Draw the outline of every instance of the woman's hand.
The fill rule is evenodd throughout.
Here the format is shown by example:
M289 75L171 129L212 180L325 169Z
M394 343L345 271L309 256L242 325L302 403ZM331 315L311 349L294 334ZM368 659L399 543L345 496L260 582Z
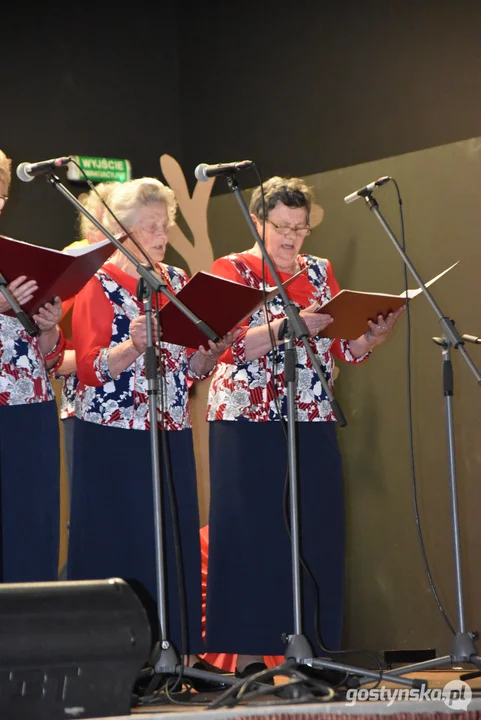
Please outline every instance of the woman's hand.
M109 350L108 355L108 364L110 373L113 378L119 377L121 373L132 365L147 349L147 316L143 314L132 320L130 324L130 338L120 343ZM156 320L152 317L152 336L153 344L158 343L159 335Z
M377 322L375 322L368 320L369 329L365 334L366 340L374 347L378 346L385 342L391 333L396 322L404 311L406 306L403 306L396 311L390 313L385 317L380 314L377 318Z
M140 354L144 353L147 347L147 318L145 315L141 315L130 322L130 335L132 343L137 352ZM152 334L154 345L159 339L159 334L156 321L152 317Z
M241 331L241 329L237 329L236 331L227 333L221 340L215 343L211 340L208 340L208 348L206 349L203 345L199 346L198 351L204 358L218 357L224 353L233 343L235 338Z
M386 341L392 331L394 325L405 310L405 306L403 306L395 312L389 314L385 317L379 314L376 323L368 319L369 330L357 339L349 341L349 346L354 357L360 357L369 352Z
M62 352L62 348L60 344L61 338L61 332L58 324L62 316L62 305L60 297L55 297L53 303L46 303L37 311L39 312L32 316L37 325L38 329L40 330L39 341L40 350L46 359L47 367L53 367L56 361L56 357L51 355L57 346L58 350L57 356Z
M62 305L60 297L55 297L53 303L47 303L38 310L38 313L32 316L38 327L41 332L45 333L49 332L58 324L62 317Z
M333 319L330 315L319 312L320 305L316 300L313 303L299 313L301 317L308 329L311 337L315 337L316 336L333 322Z
M221 340L216 343L208 339L208 348L202 345L198 349L190 358L190 368L195 375L201 377L209 373L216 366L218 358L231 346L238 335L242 332L241 327L226 334Z
M7 285L7 287L20 306L24 305L32 299L34 294L38 288L38 286L35 280L27 280L26 276L22 275L17 278ZM11 309L10 305L2 295L0 295L0 313L4 313Z

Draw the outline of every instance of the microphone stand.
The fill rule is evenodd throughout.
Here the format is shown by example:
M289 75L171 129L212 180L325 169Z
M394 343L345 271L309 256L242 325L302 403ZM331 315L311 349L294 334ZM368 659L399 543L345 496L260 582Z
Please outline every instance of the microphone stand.
M361 675L378 681L380 673L315 657L309 639L303 634L302 615L302 604L300 574L300 524L299 520L295 407L296 357L294 338L299 339L303 344L328 398L332 409L341 427L347 426L347 422L337 400L334 398L318 359L309 341L309 333L295 304L290 300L273 263L258 233L241 193L233 170L226 178L229 188L234 194L250 229L275 282L283 301L287 318L285 369L284 373L287 390L289 499L290 503L289 510L291 533L291 552L293 595L293 633L286 636L285 660L293 659L298 666L307 666L318 669L340 670L356 676ZM420 687L417 679L393 678L393 682L414 687ZM306 689L296 684L292 690L294 696Z
M183 666L178 652L170 638L167 618L164 545L164 514L160 481L162 476L159 447L157 411L157 362L152 330L152 295L159 292L166 296L172 303L188 317L190 321L210 339L217 343L220 339L217 334L178 299L176 295L170 291L162 278L150 267L141 263L132 253L93 216L61 182L55 174L49 173L46 180L72 203L76 209L89 219L105 236L119 250L126 256L135 267L140 277L137 289L138 299L143 299L147 325L147 347L145 353L145 368L149 400L150 443L151 451L155 538L158 622L160 634L160 639L149 658L154 670L148 675L154 675L148 690L153 692L161 680L170 676L189 676L210 682L217 681L226 685L234 685L239 683L238 678Z
M8 283L4 276L0 272L0 293L2 294L17 318L20 322L28 334L33 337L38 335L38 328L34 322L18 303L14 296L8 288Z
M472 372L478 384L481 385L481 374L469 356L464 346L464 341L481 342L478 337L470 335L461 336L455 327L454 321L444 314L425 285L391 229L381 213L377 202L372 196L372 190L364 198L366 205L377 218L424 293L440 322L443 337L433 337L433 341L441 347L442 361L443 392L444 398L448 448L449 476L452 526L452 536L455 572L455 587L457 607L457 631L454 638L452 649L449 655L387 671L383 675L392 680L397 676L414 671L467 662L481 669L481 658L478 654L474 641L478 633L466 631L465 620L459 530L458 500L456 470L453 415L453 372L451 360L451 348L458 350Z

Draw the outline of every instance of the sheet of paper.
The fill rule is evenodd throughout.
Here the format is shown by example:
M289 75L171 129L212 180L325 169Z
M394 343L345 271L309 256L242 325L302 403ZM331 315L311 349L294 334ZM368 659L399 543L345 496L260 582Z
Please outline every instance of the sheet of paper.
M409 289L400 293L398 297L407 297L408 299L412 299L424 291L421 287L416 289ZM431 285L448 272L456 266L460 262L458 261L452 265L433 278L429 282L424 283L425 287L429 287Z

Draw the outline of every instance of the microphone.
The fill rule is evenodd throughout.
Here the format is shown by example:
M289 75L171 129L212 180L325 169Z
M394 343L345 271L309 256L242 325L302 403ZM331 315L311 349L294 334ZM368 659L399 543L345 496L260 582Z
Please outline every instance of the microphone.
M220 163L216 165L209 165L205 163L202 163L197 166L194 172L195 177L199 181L206 181L210 178L225 175L233 174L239 170L250 169L254 164L254 162L249 160L244 160L244 161L225 163Z
M352 193L344 198L344 202L348 204L356 200L361 197L366 197L372 193L374 189L378 187L383 185L392 179L390 176L383 176L375 181Z
M50 160L33 163L24 162L19 164L16 170L17 177L24 182L29 182L39 175L47 173L58 167L61 167L68 164L73 159L70 157L59 157L61 158L50 159Z
M481 344L481 337L479 337L467 334L462 335L462 340L476 344Z

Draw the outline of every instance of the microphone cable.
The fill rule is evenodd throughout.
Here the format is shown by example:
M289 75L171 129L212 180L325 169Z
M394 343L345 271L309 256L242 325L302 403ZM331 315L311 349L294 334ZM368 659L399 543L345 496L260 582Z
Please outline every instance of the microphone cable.
M416 474L414 444L413 421L412 394L411 340L411 320L409 299L406 299L407 337L406 363L407 383L408 425L409 440L410 467L412 482L412 497L414 509L416 526L424 566L431 590L443 618L452 634L457 634L448 616L443 607L436 588L429 565L424 539L420 517L418 501L417 478ZM399 187L395 178L391 178L396 190L399 208L401 236L401 245L404 252L406 247L405 230L403 212L403 202ZM408 290L408 276L406 263L403 263L404 282L406 297Z

